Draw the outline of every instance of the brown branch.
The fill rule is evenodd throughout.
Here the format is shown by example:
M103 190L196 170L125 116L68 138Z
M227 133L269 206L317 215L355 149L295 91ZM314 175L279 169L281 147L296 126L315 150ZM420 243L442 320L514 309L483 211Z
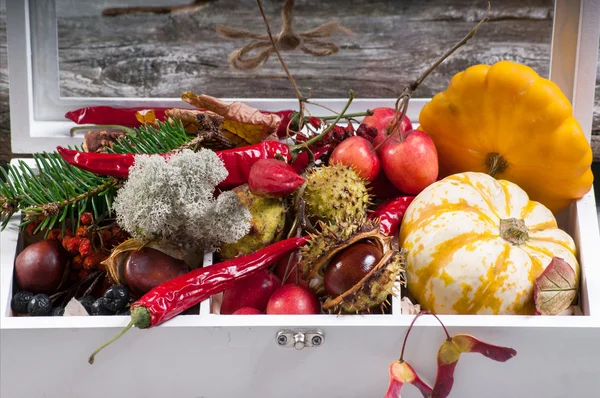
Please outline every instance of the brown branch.
M409 86L405 87L402 93L398 98L395 105L396 112L389 125L388 126L388 131L389 133L385 140L379 144L375 150L376 150L387 142L393 136L398 133L402 121L407 111L409 100L420 85L430 73L434 70L445 60L458 49L467 43L476 33L482 24L488 21L489 17L488 17L491 7L490 3L488 3L488 8L483 19L479 21L475 27L460 41L442 55L424 72L412 83ZM400 108L400 103L403 106Z
M43 216L52 216L56 215L65 207L71 205L87 198L95 196L102 192L112 188L118 188L122 184L122 180L115 178L110 178L109 180L93 189L66 200L48 203L41 206L35 206L26 208L22 210L23 213L27 218Z
M304 123L304 103L305 99L299 89L293 77L289 71L278 49L275 41L273 38L270 28L269 23L260 0L257 0L266 28L269 38L277 56L285 72L293 87L299 102L299 112L300 116L299 119L298 130L301 130Z

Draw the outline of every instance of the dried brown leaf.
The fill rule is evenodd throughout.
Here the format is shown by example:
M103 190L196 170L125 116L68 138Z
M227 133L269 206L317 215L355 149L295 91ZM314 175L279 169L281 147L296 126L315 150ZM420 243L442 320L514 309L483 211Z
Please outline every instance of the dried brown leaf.
M554 257L541 275L534 281L534 300L537 313L543 315L556 315L567 309L575 299L578 292L577 281L577 277L571 265L559 257Z
M401 298L401 314L404 315L414 315L418 314L421 310L420 305L418 304L413 304L409 298L405 296Z
M142 125L147 124L151 125L155 125L157 121L154 110L152 109L147 109L145 110L137 111L135 117L136 115L136 118Z
M85 308L78 300L73 297L67 304L64 311L63 316L88 316L90 315Z
M188 92L182 95L182 100L198 108L208 110L224 117L223 129L243 139L247 142L251 144L257 143L261 141L277 128L282 119L277 114L266 114L246 104L237 101L228 103L207 95L196 95L190 92Z

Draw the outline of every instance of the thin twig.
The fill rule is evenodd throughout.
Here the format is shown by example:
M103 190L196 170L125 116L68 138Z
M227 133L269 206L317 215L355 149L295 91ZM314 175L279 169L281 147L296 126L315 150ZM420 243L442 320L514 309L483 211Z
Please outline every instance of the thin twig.
M421 310L415 317L412 321L405 335L402 348L401 353L399 360L401 362L403 362L403 358L406 345L408 337L416 321L420 316L425 315L431 315L435 317L438 321L442 327L446 335L447 340L451 340L451 337L448 331L445 326L442 322L438 317L438 316L434 314L427 310Z
M49 216L53 216L57 214L65 207L94 196L112 188L119 188L123 182L122 180L112 177L106 181L106 182L87 192L82 193L74 197L60 201L48 203L38 206L34 206L28 207L22 210L23 214L30 217Z
M435 317L438 321L442 327L446 335L447 340L451 340L451 337L447 329L440 319L439 320L438 316L433 313L429 312L430 311L426 311L424 312Z
M308 140L305 144L309 146L317 142L330 131L333 129L333 128L343 116L346 111L354 98L354 91L350 90L349 94L349 98L345 106L332 123L332 124L322 131L319 135Z
M327 110L334 114L333 116L332 114L332 118L335 118L337 114L338 113L334 110L326 106L309 100L305 100L306 103L310 104L315 105L322 108ZM322 118L320 119L325 119L323 118Z
M54 302L57 298L74 290L77 289L81 286L93 279L103 274L103 271L99 270L91 273L83 279L80 280L75 283L64 290L58 292L50 296L50 299Z
M305 99L299 89L294 79L288 69L278 49L275 41L273 38L267 18L260 0L256 0L260 9L264 22L266 27L267 33L277 56L288 78L293 86L294 90L299 102L299 112L300 116L298 129L301 130L304 122L303 117L304 103Z
M368 111L353 113L343 114L342 117L347 119L350 118L361 117L370 116L374 115L372 110L366 110ZM335 119L335 116L332 115L332 116L319 117L323 120L328 120Z
M479 21L475 27L460 41L440 57L423 73L412 83L409 86L405 87L402 93L398 98L396 102L396 112L388 127L389 134L383 142L379 144L375 150L383 145L394 135L399 132L399 128L405 115L406 115L409 100L420 85L430 73L459 48L466 44L476 33L483 23L487 22L489 13L492 5L488 2L488 8L483 19ZM402 107L400 109L400 103L402 103Z
M93 290L96 286L98 282L103 275L103 273L99 273L92 283L86 290L83 295L83 296L88 295L90 295Z
M427 314L427 312L425 311L421 311L414 317L405 335L405 336L402 347L401 354L399 360L401 362L403 362L403 358L406 345L408 337L417 319L421 316Z

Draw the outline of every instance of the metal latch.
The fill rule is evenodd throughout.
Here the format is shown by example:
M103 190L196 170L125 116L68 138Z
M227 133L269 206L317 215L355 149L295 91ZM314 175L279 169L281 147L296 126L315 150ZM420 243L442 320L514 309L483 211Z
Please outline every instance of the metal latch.
M306 347L317 347L324 344L325 336L321 330L317 329L285 329L279 331L276 336L276 341L279 346L286 347L293 347L300 350Z

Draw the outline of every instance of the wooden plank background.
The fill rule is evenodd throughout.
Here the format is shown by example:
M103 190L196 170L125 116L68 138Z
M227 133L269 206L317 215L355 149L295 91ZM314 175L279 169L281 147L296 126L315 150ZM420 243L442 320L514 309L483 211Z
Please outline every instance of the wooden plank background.
M103 6L121 5L126 2L57 0L61 94L67 96L103 96L176 97L188 90L226 97L293 97L293 92L275 57L256 72L233 71L227 64L228 54L248 41L232 41L216 36L214 29L216 23L263 32L262 20L254 0L215 0L193 11L157 15L143 14L103 17L100 12ZM377 0L373 1L353 0L336 1L296 0L295 25L300 32L333 19L355 32L350 37L338 33L332 38L341 48L340 53L326 57L315 57L299 52L283 54L302 91L311 88L313 97L345 97L352 87L359 98L392 97L465 34L484 13L488 1L460 0ZM417 97L429 97L445 88L452 75L476 63L490 64L507 58L530 66L543 76L548 76L553 7L553 0L493 0L490 20L471 42L435 71L417 92ZM4 0L0 0L0 163L11 157ZM263 0L274 29L279 28L281 0ZM596 105L594 119L594 139L595 159L600 160L600 106ZM157 4L183 3L187 0L158 0ZM596 104L600 103L600 90L596 90ZM596 82L600 84L600 66Z

